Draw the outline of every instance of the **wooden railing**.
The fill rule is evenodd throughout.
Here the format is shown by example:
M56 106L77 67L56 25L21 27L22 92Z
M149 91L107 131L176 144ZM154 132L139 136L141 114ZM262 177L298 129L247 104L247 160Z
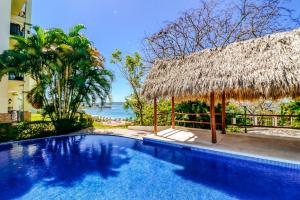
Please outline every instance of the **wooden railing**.
M272 115L246 114L242 114L226 113L226 124L235 126L244 127L261 127L284 128L300 128L300 115ZM188 116L208 116L210 117L210 113L193 113L175 112L175 120L176 124L197 124L210 125L210 119L206 121L202 120L195 120L177 119L181 117L177 117L185 115ZM168 123L164 122L164 124L171 125L171 113L167 112L158 112L158 117L169 115L168 119ZM216 125L221 125L221 121L220 119L216 121ZM221 113L215 113L216 116L221 116ZM299 122L299 126L297 126L297 122Z
M229 114L226 116L229 116L230 120L230 125L253 127L262 127L283 128L299 128L300 122L300 116L298 115L267 115L261 114L263 115L255 114Z
M205 124L210 125L210 121L206 121L200 120L202 121L197 120L199 121L187 120L177 120L175 117L175 122L182 123L188 123L201 124ZM196 116L210 116L210 113L189 113L175 112L175 116L177 115L181 115ZM221 116L221 113L215 113L216 116ZM217 122L216 125L221 125L221 123L219 122Z

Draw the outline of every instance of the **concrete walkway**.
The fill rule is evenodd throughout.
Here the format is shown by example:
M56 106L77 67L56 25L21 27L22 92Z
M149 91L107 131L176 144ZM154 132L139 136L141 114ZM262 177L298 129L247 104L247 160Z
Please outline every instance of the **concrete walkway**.
M217 132L218 144L211 144L211 139L210 130L182 128L177 129L167 129L159 132L156 136L150 132L124 129L98 129L80 132L82 133L97 134L104 134L115 135L138 139L142 139L144 138L160 140L184 144L188 144L194 146L235 153L243 155L265 157L271 159L297 163L300 163L300 139L259 135L241 134L228 134L224 135Z
M92 128L94 129L88 129L79 131L74 134L94 134L109 135L113 135L127 137L135 139L139 139L142 140L143 138L144 137L153 134L151 133L146 131L142 131L125 129L116 128L110 129L96 129Z
M189 144L207 148L241 154L245 155L265 157L278 160L294 162L300 163L300 139L296 138L279 137L259 135L241 134L228 134L224 135L217 132L218 144L211 144L211 135L209 130L197 129L168 129L158 133L157 136L152 134L144 137L155 139L174 142L184 144Z
M299 138L300 140L300 131L299 129L295 129L279 128L272 128L260 127L257 127L253 128L248 128L248 133L253 134L260 135L264 135L275 136L282 137Z

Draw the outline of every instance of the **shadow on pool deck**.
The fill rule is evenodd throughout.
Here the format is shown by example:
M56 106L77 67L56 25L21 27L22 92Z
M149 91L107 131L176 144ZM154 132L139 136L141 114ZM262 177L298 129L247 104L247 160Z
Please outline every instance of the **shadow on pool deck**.
M52 138L42 139L37 143L34 141L27 141L22 143L23 147L15 146L16 150L15 149L7 155L9 159L14 158L13 162L8 163L9 166L3 166L3 169L8 169L8 172L2 171L1 180L7 180L5 183L0 180L0 196L5 198L3 199L11 199L20 197L28 192L34 184L36 184L42 181L45 185L54 186L71 187L77 182L82 180L90 174L98 173L103 179L118 176L120 167L125 164L129 163L130 159L127 155L125 148L119 147L115 147L111 144L97 144L87 147L82 147L85 136L71 136L67 138ZM13 144L1 146L1 148L13 147ZM24 155L18 158L18 151ZM12 190L8 188L14 188L12 192L7 192ZM1 158L4 156L0 154Z
M176 127L176 129L171 129L165 128L165 130L158 132L157 136L156 136L149 132L144 131L121 129L98 129L78 132L81 134L109 134L133 138L140 139L146 138L178 143L213 149L223 151L228 151L235 153L251 155L255 157L259 156L266 157L277 160L284 160L290 162L295 162L300 163L300 138L282 137L264 134L264 135L251 132L253 129L247 134L221 134L218 130L217 134L218 144L211 144L211 134L210 130L188 128L180 127ZM277 129L268 129L268 133L273 132L280 131ZM297 132L300 136L300 130L292 130L293 133ZM290 129L285 131L291 131Z
M205 147L217 150L234 152L244 154L248 154L254 156L261 156L268 157L272 159L279 159L288 161L292 162L296 162L300 163L300 158L299 154L300 150L300 139L296 138L280 137L264 135L248 134L225 134L227 135L217 133L218 144L211 144L211 135L210 130L199 129L185 128L181 127L177 129L167 129L158 133L156 137L154 134L145 136L145 138L155 139L164 141L181 143L185 144L194 145L201 147Z

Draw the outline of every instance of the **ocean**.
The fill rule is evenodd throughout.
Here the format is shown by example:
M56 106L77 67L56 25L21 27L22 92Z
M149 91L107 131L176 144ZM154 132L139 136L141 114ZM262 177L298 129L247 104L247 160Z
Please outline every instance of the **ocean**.
M121 118L122 119L134 118L135 116L132 110L125 110L123 107L124 102L114 102L111 104L111 108L104 107L104 108L95 107L89 108L84 109L85 112L90 115L95 116L107 117L108 118L117 119Z

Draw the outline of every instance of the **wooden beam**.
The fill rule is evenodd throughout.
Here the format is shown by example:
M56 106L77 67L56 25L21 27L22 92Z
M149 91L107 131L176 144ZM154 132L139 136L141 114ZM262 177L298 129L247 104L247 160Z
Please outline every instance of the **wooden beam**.
M157 99L155 96L154 101L154 120L153 123L154 121L153 127L154 125L154 131L153 129L154 135L157 135Z
M210 113L209 112L207 113L186 113L176 112L174 113L180 115L184 115L199 116L207 116L208 115L209 117ZM221 116L223 114L221 113L215 113L216 117L217 115Z
M172 112L172 129L175 129L175 110L174 97L171 98Z
M217 143L216 127L215 109L215 93L213 92L211 92L210 99L210 105L211 121L211 129L212 139L212 143Z
M221 114L222 118L222 134L226 134L226 96L224 91L222 94L222 116Z
M209 125L212 123L209 121L198 121L184 120L175 120L175 122L186 123L202 124L206 124ZM221 125L219 126L223 125L220 123L216 123L216 125Z

